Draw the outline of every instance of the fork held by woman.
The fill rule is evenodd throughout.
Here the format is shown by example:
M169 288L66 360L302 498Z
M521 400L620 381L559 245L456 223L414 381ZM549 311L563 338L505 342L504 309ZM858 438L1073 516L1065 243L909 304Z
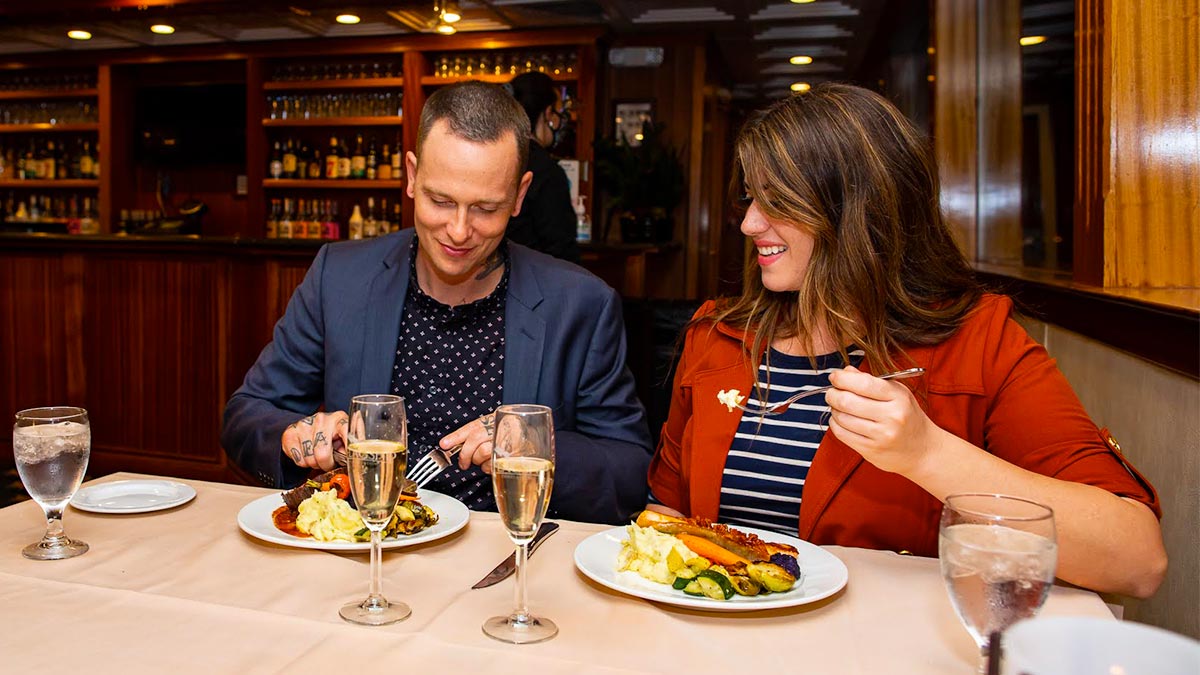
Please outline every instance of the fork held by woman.
M832 385L799 392L784 400L776 403L761 403L757 406L746 406L739 403L732 403L733 406L745 412L760 415L774 415L781 414L792 404L804 398L826 392L834 388ZM909 369L887 373L876 377L883 380L908 378L922 375L925 371L920 366Z

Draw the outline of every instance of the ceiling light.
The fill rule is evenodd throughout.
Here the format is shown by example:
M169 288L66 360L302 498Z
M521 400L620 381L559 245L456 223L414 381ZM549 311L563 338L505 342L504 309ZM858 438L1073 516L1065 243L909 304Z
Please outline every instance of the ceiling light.
M1019 41L1021 46L1030 46L1040 44L1046 41L1047 37L1043 35L1037 35L1033 36L1029 36L1021 37Z
M806 82L796 82L791 85L791 90L795 92L805 92L811 90L811 85Z
M458 3L453 0L445 0L440 3L441 8L440 19L446 23L454 23L458 21L462 18Z
M790 58L789 61L792 65L807 65L812 63L814 59L810 56L804 55L798 55Z
M435 28L436 32L445 35L451 35L456 33L456 28L452 25L448 23L443 22L439 22Z
M338 23L350 25L357 24L361 21L360 17L354 14L345 13L347 14L340 14L336 16L336 20Z
M808 4L816 1L814 0L791 0L792 3L797 4Z
M92 34L88 31L75 29L77 30L71 30L67 32L67 36L72 39L79 40L89 40L92 38Z
M164 24L155 24L150 27L150 30L154 33L162 35L169 35L175 33L175 28L172 26Z

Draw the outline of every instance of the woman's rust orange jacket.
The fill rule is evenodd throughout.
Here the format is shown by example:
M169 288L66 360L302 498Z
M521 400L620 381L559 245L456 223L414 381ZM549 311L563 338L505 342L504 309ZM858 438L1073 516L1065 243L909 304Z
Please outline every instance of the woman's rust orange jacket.
M985 294L956 334L936 346L910 348L896 360L899 367L922 366L926 375L908 381L929 418L940 427L1013 464L1054 478L1093 485L1144 503L1161 517L1156 493L1150 484L1125 462L1114 439L1091 421L1067 381L1048 354L1010 317L1012 305L1008 297ZM698 324L689 330L675 377L670 412L648 475L654 498L686 514L717 519L723 468L741 416L716 400L722 389L752 390L756 365L744 354L741 334L725 325ZM808 473L798 516L798 536L814 543L910 552L935 557L941 502L908 479L876 468L830 433L826 433ZM698 316L714 310L711 301L699 310Z

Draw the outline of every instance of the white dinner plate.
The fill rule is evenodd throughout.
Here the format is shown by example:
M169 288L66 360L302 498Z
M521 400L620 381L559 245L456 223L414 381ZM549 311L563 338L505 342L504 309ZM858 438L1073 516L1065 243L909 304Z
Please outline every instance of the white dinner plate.
M272 513L284 503L280 494L271 494L251 502L242 508L238 515L238 525L246 533L261 540L290 547L335 551L370 551L370 542L327 542L305 537L297 537L279 530L273 522ZM434 491L421 489L418 493L420 503L433 509L440 518L435 525L413 534L386 538L381 543L382 549L399 548L432 541L446 537L465 527L469 519L469 509L455 498Z
M152 479L135 479L101 483L88 486L77 491L69 503L76 509L91 512L111 514L131 514L149 512L172 508L189 502L196 496L196 492L191 486L175 481Z
M844 587L848 580L848 570L842 561L824 549L796 538L760 529L738 526L739 530L757 535L765 541L793 545L798 551L798 560L802 576L792 591L754 596L737 595L725 601L687 595L667 585L652 582L631 571L617 571L617 558L622 542L627 539L626 527L622 526L599 532L582 541L575 549L575 564L582 573L598 583L614 590L651 601L701 610L727 612L750 611L791 607L818 601L834 594Z

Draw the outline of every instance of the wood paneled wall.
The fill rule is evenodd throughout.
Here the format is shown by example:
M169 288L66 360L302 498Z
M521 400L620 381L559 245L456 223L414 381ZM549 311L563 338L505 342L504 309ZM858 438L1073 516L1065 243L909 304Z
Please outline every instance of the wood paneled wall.
M1082 140L1097 139L1095 143L1081 143L1079 199L1087 208L1077 210L1077 230L1103 242L1102 246L1093 245L1090 259L1077 261L1085 281L1109 287L1200 287L1200 47L1200 6L1193 0L1079 0L1080 31L1076 41L1081 67L1077 122Z
M995 263L1020 264L1022 259L1022 229L1021 216L1022 182L1022 81L1020 45L1021 29L1021 0L988 0L979 4L977 69L978 73L978 226L978 260ZM965 25L956 30L968 30Z
M970 259L976 258L977 242L978 126L976 100L977 92L977 43L975 26L977 22L977 2L973 0L937 0L934 6L933 30L935 90L934 107L934 139L941 180L941 205L962 249Z
M224 403L267 341L291 294L302 279L316 248L299 248L250 251L244 246L161 246L154 242L134 242L80 250L76 244L30 243L24 245L8 240L0 260L0 371L0 410L11 411L42 405L77 405L88 409L93 430L92 474L129 470L212 480L239 480L240 473L227 462L218 440ZM0 426L0 464L11 464L11 425Z

